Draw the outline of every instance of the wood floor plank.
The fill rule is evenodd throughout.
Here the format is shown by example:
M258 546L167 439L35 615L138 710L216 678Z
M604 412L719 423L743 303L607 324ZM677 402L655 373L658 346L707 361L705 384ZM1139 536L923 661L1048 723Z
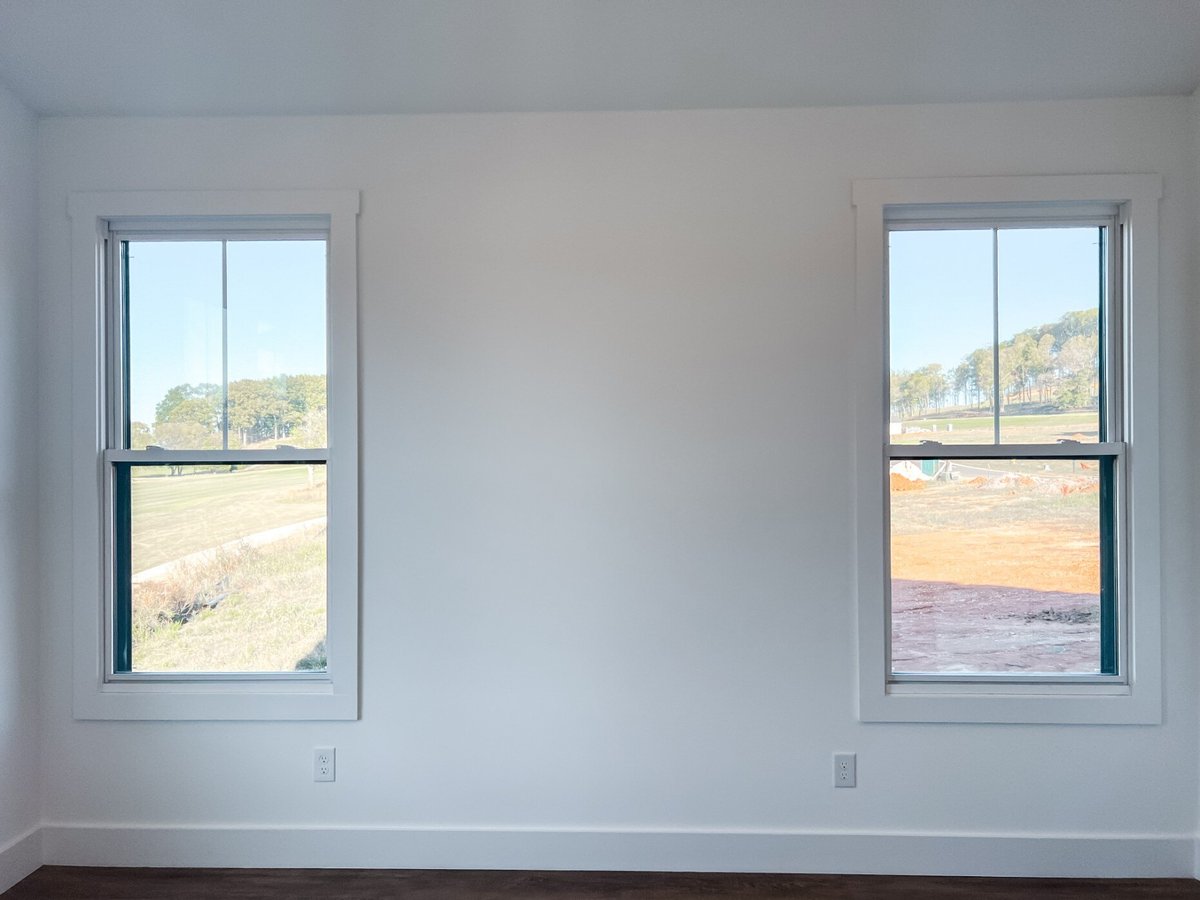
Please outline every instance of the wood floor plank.
M689 898L732 900L951 900L955 898L985 898L989 900L1076 900L1081 897L1120 900L1200 898L1200 883L1189 879L1017 879L887 876L791 875L668 873L435 870L343 870L96 868L45 866L2 895L10 900L286 900L383 900L388 897L409 900L565 900L684 900Z

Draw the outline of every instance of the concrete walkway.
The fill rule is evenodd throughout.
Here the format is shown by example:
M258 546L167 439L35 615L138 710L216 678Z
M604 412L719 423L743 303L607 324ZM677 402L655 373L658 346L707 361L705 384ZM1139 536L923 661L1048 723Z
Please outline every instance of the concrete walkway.
M131 579L133 584L161 579L168 576L177 566L206 563L214 559L219 552L232 549L242 545L256 547L275 542L306 529L326 525L327 517L319 517L259 532L226 542L218 546L191 553L171 561L134 573Z

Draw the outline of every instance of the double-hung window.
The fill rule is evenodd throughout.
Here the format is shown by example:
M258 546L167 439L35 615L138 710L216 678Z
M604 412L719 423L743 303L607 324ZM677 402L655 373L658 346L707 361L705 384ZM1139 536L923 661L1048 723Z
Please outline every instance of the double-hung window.
M864 718L987 721L1148 721L1158 716L1156 530L1149 519L1156 504L1153 353L1153 279L1132 265L1155 267L1150 236L1157 192L1153 178L964 179L858 183L860 323L878 356L863 377L859 448L861 705Z
M80 289L80 325L94 350L95 376L79 386L97 411L77 447L95 462L83 470L98 476L88 490L101 523L95 544L78 549L89 567L99 557L99 579L83 581L78 628L96 652L77 659L76 713L89 718L351 718L357 714L356 368L354 362L353 220L358 198L342 194L132 195L89 194L72 198L79 260L91 260L93 290Z

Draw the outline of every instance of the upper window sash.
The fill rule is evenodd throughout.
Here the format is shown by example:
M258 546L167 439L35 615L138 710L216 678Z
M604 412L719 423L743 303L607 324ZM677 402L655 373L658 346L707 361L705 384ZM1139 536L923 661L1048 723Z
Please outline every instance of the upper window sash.
M142 242L152 242L156 241L176 243L193 241L197 242L218 241L240 242L317 241L328 239L328 228L323 230L304 228L243 231L232 230L227 228L173 233L161 230L115 229L111 227L106 230L106 235L121 241Z
M959 203L897 203L884 205L884 216L889 225L910 225L917 227L927 223L946 223L945 227L962 228L979 223L981 227L1020 227L1024 224L1041 226L1045 223L1058 221L1074 225L1111 220L1119 215L1121 205L1115 202L1027 203L999 203L966 201Z
M106 394L102 408L106 449L129 450L131 415L128 406L130 372L127 273L124 250L129 243L158 242L168 243L203 242L241 243L256 242L307 241L324 243L326 260L326 353L325 366L327 377L330 369L328 345L332 334L330 326L330 264L329 253L331 217L327 215L301 215L297 216L203 217L114 217L101 221L100 239L103 243L106 305L104 334Z
M1108 202L1070 204L995 204L991 203L883 205L884 243L883 309L884 313L884 381L891 370L889 333L891 312L889 276L890 252L888 236L894 232L925 231L1002 231L1008 229L1057 229L1094 227L1103 230L1105 273L1103 302L1100 306L1100 382L1099 437L1102 442L1124 442L1126 411L1124 405L1125 355L1123 316L1126 290L1123 262L1129 250L1125 226L1129 212L1128 205ZM883 405L884 423L890 420L891 399L886 387ZM1012 445L1021 448L1015 455L1029 455L1034 445ZM998 352L1001 336L996 332L992 349ZM996 435L995 444L1001 444L1000 435ZM998 421L1000 414L998 405L995 414ZM893 446L888 433L886 443ZM941 441L952 446L954 441ZM999 391L998 382L992 389Z
M330 215L290 215L285 216L113 216L104 220L108 231L141 240L160 238L166 240L209 239L225 236L231 239L282 239L295 235L329 236Z

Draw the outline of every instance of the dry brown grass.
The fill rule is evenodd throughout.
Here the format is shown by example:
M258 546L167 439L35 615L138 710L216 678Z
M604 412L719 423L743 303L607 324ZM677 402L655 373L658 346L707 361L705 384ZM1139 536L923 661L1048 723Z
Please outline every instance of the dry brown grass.
M233 546L214 549L206 561L181 562L170 568L170 573L159 579L137 583L133 586L132 621L135 635L147 636L165 625L172 623L185 623L203 609L213 607L229 595L234 578L254 563L260 551L242 542Z
M214 552L210 561L178 564L167 577L135 586L133 632L133 664L136 671L290 671L298 668L319 669L324 667L325 610L325 528L315 527L275 542L254 548L242 545Z

